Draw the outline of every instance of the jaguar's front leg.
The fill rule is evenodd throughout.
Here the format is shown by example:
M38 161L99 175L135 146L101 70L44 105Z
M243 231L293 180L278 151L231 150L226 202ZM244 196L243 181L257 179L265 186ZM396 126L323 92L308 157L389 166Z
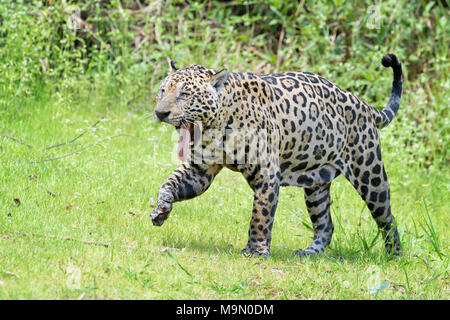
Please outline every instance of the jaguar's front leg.
M255 256L267 257L270 253L271 235L275 212L277 207L279 191L279 174L274 173L274 170L267 169L259 171L256 176L252 175L256 179L248 182L254 191L254 196L252 216L250 224L249 235L249 239L246 247L242 250L242 254L246 255Z
M150 215L153 225L157 226L161 226L168 217L172 209L173 202L180 201L193 198L201 194L207 190L211 184L213 179L221 169L222 165L198 165L186 163L182 163L167 179L159 189L158 196L157 206Z

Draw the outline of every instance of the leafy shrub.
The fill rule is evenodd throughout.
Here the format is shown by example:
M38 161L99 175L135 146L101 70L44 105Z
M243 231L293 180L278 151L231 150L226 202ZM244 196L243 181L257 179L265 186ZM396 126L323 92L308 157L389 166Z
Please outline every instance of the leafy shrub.
M405 80L402 107L397 119L396 132L391 133L413 156L412 160L428 167L433 164L447 167L449 142L448 121L449 84L448 73L448 4L444 1L403 0L373 1L346 1L342 0L324 1L251 0L217 1L130 1L109 0L65 1L3 0L0 6L0 51L2 74L0 78L0 108L10 106L11 98L25 96L50 86L69 91L82 83L97 83L98 74L133 95L137 92L148 91L146 98L154 93L160 80L167 71L165 56L171 56L180 64L200 63L215 68L226 67L230 70L264 73L292 70L305 70L321 74L380 108L387 102L392 74L381 69L379 61L385 53L392 52L398 55L403 63Z

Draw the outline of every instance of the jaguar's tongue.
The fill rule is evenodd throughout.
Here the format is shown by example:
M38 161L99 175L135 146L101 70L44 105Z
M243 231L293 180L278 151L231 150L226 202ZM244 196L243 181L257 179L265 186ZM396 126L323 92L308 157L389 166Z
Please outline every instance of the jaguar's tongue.
M178 154L179 159L183 162L187 161L189 155L191 138L193 130L193 124L190 124L180 127L179 131L179 135Z

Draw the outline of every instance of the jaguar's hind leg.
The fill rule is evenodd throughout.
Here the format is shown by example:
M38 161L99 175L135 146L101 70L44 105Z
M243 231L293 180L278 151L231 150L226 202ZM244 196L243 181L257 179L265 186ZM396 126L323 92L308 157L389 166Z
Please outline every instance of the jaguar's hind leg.
M334 228L331 218L330 211L330 183L319 186L305 189L305 200L309 215L313 225L314 233L314 237L312 242L305 250L299 249L293 252L299 256L312 255L323 252L325 247L331 242L332 235Z
M376 159L371 158L371 164L363 169L353 165L351 169L345 171L345 175L359 193L366 204L378 226L381 230L385 244L386 252L395 256L400 256L402 252L400 241L395 219L391 212L389 183L387 177L381 158L381 154L378 148ZM369 163L366 160L365 164Z
M381 230L385 244L386 252L395 256L400 256L402 252L400 241L395 219L391 212L389 183L383 166L381 162L382 173L378 178L376 177L371 180L369 184L363 184L361 187L361 195L367 204L372 216ZM380 181L379 185L376 184Z

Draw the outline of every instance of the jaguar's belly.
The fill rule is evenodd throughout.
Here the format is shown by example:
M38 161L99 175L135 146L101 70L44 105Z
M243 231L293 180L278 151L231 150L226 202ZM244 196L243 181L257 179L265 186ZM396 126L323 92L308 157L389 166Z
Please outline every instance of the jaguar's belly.
M318 168L310 170L304 171L291 172L286 172L281 175L281 179L280 186L285 186L312 187L329 183L339 175L340 171L332 164L327 164Z

